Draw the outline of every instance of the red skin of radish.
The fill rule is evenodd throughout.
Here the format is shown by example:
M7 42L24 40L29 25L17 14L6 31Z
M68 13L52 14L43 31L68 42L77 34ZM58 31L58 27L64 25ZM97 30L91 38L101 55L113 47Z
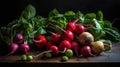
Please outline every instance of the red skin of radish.
M30 48L28 44L21 44L19 48L19 49L22 53L29 54L30 50Z
M79 52L78 52L80 48L79 44L75 41L72 41L71 44L71 49L75 52L77 56L79 56Z
M60 42L59 46L59 50L64 51L66 49L71 49L71 45L70 41L66 40L64 40Z
M6 55L10 55L14 53L18 50L19 46L17 45L19 44L14 43L10 44L10 50L11 52Z
M47 40L45 36L44 35L40 35L36 38L38 39L34 39L33 37L33 41L35 45L37 48L41 48L44 47L47 42Z
M74 35L72 31L68 30L66 30L62 35L62 39L64 40L73 41L74 39Z
M57 55L59 52L59 50L57 46L53 45L52 45L48 51L45 51L40 53L35 56L36 57L43 55L43 54L51 52L55 55Z
M58 47L53 45L53 46L50 47L50 50L52 50L54 55L57 55L59 52Z
M63 31L63 33L61 37L62 37L62 40L67 40L72 41L74 39L74 35L72 31L68 30L65 30L60 27L56 25L51 24L52 26L56 26L58 28Z
M50 40L49 42L47 42L46 46L47 50L50 49L51 46L53 46L53 44Z
M66 25L66 30L74 31L76 26L75 25L76 22L78 22L78 19L76 19L76 20L72 22L68 22L67 27Z
M53 33L51 37L51 41L56 44L58 44L61 40L61 34L57 33Z
M91 27L86 28L81 24L76 24L75 33L78 35L82 33L83 32L84 32L90 28Z
M94 56L92 53L91 47L89 46L85 46L81 47L80 51L81 55L85 57L89 57Z

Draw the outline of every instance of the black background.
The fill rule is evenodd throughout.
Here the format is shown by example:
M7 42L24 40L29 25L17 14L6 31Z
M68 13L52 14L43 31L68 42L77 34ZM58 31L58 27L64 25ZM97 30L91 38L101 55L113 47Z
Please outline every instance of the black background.
M97 12L98 10L102 10L104 14L104 19L110 20L112 23L113 19L118 18L120 18L120 0L4 0L0 2L0 25L5 25L12 21L13 20L17 18L18 18L21 13L22 10L29 4L30 4L34 5L37 11L37 15L40 15L44 17L47 17L48 13L54 8L57 8L59 11L64 13L65 11L69 10L76 11L74 12L79 11L80 11L84 13L91 12ZM117 27L118 22L115 23L117 23L116 26Z

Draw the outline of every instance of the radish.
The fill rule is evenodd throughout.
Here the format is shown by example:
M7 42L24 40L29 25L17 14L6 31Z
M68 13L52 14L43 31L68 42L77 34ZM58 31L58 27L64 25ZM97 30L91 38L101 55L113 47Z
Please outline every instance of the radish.
M102 52L104 51L104 46L103 42L99 41L95 41L97 42L92 42L91 45L93 47L91 47L93 51L96 55L98 55Z
M62 40L64 41L61 41L59 45L59 51L60 49L61 53L66 53L64 52L68 49L71 49L71 45L70 41L66 40Z
M68 22L66 26L66 30L74 31L76 26L75 23L76 25L76 21L77 23L79 19L77 19L72 22Z
M56 25L51 24L52 26L56 26L57 27L63 31L63 34L61 35L63 40L65 39L66 40L72 41L74 39L74 35L72 31L68 30L65 30L60 27Z
M92 53L91 47L87 45L83 46L82 46L80 50L81 55L85 57L90 57L94 56Z
M28 44L21 44L19 48L19 49L22 53L29 54L30 50L30 48Z
M81 44L86 45L84 44L89 44L94 41L94 38L92 34L88 32L84 32L80 34L78 39Z
M10 53L6 54L9 55L10 55L14 53L18 50L19 46L17 45L19 44L13 43L9 45L10 49Z
M52 34L51 39L50 41L56 44L58 44L61 40L61 34L57 33L54 33L49 31L49 33L51 33Z
M47 50L51 48L50 47L54 44L50 41L48 41L46 45L46 48Z
M32 38L32 39L34 43L37 48L41 48L44 47L47 42L47 38L43 35L39 35L36 39Z
M78 36L79 35L92 27L92 26L86 28L81 24L76 24L75 27L75 32Z
M18 33L14 36L13 41L14 43L21 44L24 42L24 38L22 34Z
M78 57L79 53L78 55L79 52L78 52L80 48L80 47L78 43L79 42L73 41L71 43L71 48L75 53Z
M43 54L53 52L54 55L57 55L59 52L58 47L54 45L53 46L52 45L48 51L46 51L42 52L35 56L36 57L43 55Z

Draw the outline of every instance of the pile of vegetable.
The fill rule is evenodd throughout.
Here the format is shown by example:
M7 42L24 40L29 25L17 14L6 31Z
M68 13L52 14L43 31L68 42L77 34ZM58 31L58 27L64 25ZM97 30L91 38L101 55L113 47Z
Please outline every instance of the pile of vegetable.
M100 10L96 13L87 13L85 14L80 11L76 12L72 11L67 11L64 13L60 13L57 9L53 9L48 15L46 18L42 16L36 15L36 10L34 6L30 4L23 10L23 11L18 19L14 20L6 25L7 26L1 26L0 29L0 43L1 41L0 48L1 46L0 50L4 50L3 47L5 47L6 44L10 52L6 55L10 55L13 54L18 51L23 53L24 54L22 57L23 60L26 60L26 56L29 56L31 50L29 50L35 48L38 50L35 52L40 51L40 53L34 56L35 58L40 56L44 56L48 58L56 56L62 56L62 61L67 61L70 57L74 56L81 57L79 56L88 57L92 57L100 55L101 52L108 51L112 48L112 43L120 41L120 35L119 30L115 27L113 27L111 22L109 20L105 20L103 17L103 14L101 10ZM25 59L24 57L25 55Z

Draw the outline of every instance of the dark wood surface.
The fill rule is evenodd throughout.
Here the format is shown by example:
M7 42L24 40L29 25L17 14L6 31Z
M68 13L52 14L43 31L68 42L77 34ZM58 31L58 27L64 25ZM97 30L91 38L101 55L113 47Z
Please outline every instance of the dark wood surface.
M75 57L70 58L67 62L63 62L66 63L87 63L91 62L89 63L93 62L92 63L107 62L120 62L120 42L116 43L114 43L112 47L111 51L101 53L99 56L94 57L90 57L86 58L80 57L79 58ZM45 59L35 59L31 61L24 61L27 63L64 63L60 61L60 57L53 57L55 58ZM0 57L0 62L5 63L3 62L7 63L5 62L10 63L17 63L15 62L20 63L18 62L22 63L20 62L24 63L25 62L21 61L20 60L21 57L18 55L12 55L10 56L4 57Z

